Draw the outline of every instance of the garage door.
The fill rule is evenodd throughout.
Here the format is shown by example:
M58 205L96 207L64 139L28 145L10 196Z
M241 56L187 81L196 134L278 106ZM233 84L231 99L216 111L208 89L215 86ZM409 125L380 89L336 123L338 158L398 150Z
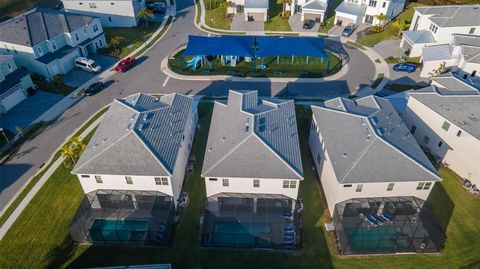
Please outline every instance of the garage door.
M75 65L75 59L79 57L80 57L79 51L78 49L63 58L61 64L63 68L63 72L66 73L72 69Z
M255 22L256 21L264 21L265 17L265 13L261 12L263 13L257 12L250 12L249 11L248 16L252 16Z
M22 88L19 88L19 89L15 91L11 94L1 101L3 106L7 112L9 110L19 103L25 99L26 99L26 97L24 93Z

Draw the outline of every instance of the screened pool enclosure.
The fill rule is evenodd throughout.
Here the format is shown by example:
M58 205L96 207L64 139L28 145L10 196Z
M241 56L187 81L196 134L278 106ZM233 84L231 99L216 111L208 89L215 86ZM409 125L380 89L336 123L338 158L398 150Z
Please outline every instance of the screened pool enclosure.
M163 245L168 243L170 236L170 232L175 212L172 197L159 192L151 191L127 191L105 190L98 190L93 192L86 194L69 229L72 239L76 242L82 243L103 244L122 244L145 245Z
M336 205L333 218L337 238L341 254L346 255L399 253L403 252L430 253L440 251L446 238L425 201L414 197L390 197L388 198L368 198L347 200Z

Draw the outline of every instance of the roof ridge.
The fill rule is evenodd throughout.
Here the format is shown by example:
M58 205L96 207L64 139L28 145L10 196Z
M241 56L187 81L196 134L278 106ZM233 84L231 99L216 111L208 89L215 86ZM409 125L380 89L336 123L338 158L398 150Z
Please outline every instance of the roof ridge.
M344 179L348 176L353 169L363 157L369 149L378 138L375 133L375 139L374 139L364 148L359 156L352 164L347 170L341 178L340 184L341 183L343 183Z
M152 156L162 167L170 176L173 174L173 169L171 170L166 168L166 167L163 163L150 148L143 140L139 135L134 128L132 128L133 132L133 133L135 136L140 142L147 150ZM138 121L138 118L137 119Z

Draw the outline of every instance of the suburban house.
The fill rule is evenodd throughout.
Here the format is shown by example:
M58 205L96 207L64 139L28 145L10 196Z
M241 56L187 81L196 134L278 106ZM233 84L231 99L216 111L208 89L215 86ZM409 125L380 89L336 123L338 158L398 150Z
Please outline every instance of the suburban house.
M91 1L75 0L62 0L65 11L72 12L89 16L100 18L101 22L104 27L136 27L139 20L139 10L145 6L145 0L116 0L112 1L98 0Z
M15 63L12 55L0 55L0 113L5 113L22 101L27 98L28 95L27 90L30 88L36 88L32 81L30 75L26 70L22 68L18 68Z
M344 0L335 10L335 18L334 23L337 24L347 25L349 23L353 23L358 24L362 23L376 25L381 23L375 16L382 14L391 20L397 16L401 12L402 12L405 5L405 0L390 0L392 1L384 0Z
M416 7L409 31L404 31L400 47L411 57L417 57L422 56L422 51L424 47L439 44L454 44L454 34L480 35L480 21L478 18L480 15L480 5L452 5L450 6L428 6Z
M438 251L434 241L443 239L440 232L431 230L435 223L425 203L434 185L440 179L435 169L388 100L373 95L353 100L337 98L324 102L322 106L312 106L313 118L311 125L309 142L316 169L339 242L341 254L363 254L401 252ZM394 236L399 234L403 235L401 239ZM428 238L434 235L439 238Z
M226 11L230 14L243 14L246 21L267 21L268 17L269 0L232 0L230 5Z
M294 0L291 4L287 4L287 8L292 14L301 13L301 21L308 20L313 20L317 22L321 22L325 20L325 15L328 5L328 1L322 0Z
M303 179L303 173L294 105L294 101L269 98L258 98L258 91L234 91L230 90L227 101L215 101L201 175L205 178L207 202L205 219L203 223L202 242L203 246L282 248L288 247L296 248L296 224L298 203L297 198L300 183ZM282 236L283 229L287 229L289 234L288 244ZM239 232L232 235L232 229ZM250 231L245 234L239 231Z
M405 111L401 114L407 126L420 145L436 158L463 178L467 179L480 187L480 91L480 84L475 84L471 79L467 80L457 77L453 74L449 73L432 79L431 85L425 88L409 92L408 102Z
M480 66L480 35L457 34L453 34L453 42L450 44L442 44L427 46L422 48L422 55L423 67L420 76L425 77L431 77L439 74L435 71L441 66L446 69L450 69L457 73L462 73L468 76L479 76Z
M82 56L85 57L92 53L96 53L98 48L106 47L105 36L99 19L94 17L75 14L56 10L40 9L35 9L19 16L6 21L0 24L0 54L6 54L13 55L16 63L34 73L39 74L49 79L58 74L65 74L75 66L75 59Z
M70 228L72 238L78 242L134 244L162 244L168 240L168 231L177 207L197 123L197 101L190 97L175 93L158 97L140 93L125 98L114 100L72 171L76 175L86 195L84 202ZM121 227L123 233L118 233Z

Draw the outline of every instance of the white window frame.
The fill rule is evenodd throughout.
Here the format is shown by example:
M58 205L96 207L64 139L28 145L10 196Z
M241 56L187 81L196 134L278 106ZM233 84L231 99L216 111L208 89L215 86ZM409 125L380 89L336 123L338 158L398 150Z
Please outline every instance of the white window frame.
M225 187L229 187L229 179L227 178L222 178L222 186Z
M388 183L387 187L387 191L393 191L395 186L395 183Z
M260 186L260 180L258 179L254 179L253 182L253 187L255 188L259 188Z
M133 185L133 178L130 176L125 176L126 184L131 185Z
M97 183L102 184L103 182L103 180L101 176L97 175L94 176L94 177Z

